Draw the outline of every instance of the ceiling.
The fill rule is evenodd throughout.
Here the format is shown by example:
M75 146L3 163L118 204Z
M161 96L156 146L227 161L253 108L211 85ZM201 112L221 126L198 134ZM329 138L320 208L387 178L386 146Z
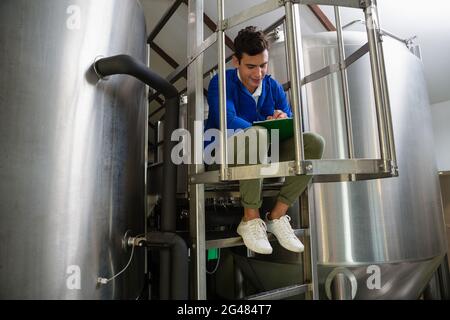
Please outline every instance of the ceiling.
M421 47L422 57L430 98L432 104L444 101L450 100L450 20L448 16L450 9L450 0L429 0L425 2L420 0L378 0L381 27L403 38L409 38L414 35L418 36L416 41ZM185 63L187 55L187 6L182 3L154 41L163 50L178 64ZM145 12L149 32L153 30L163 14L171 7L175 0L140 0ZM302 20L302 33L307 34L326 30L308 8L302 6L301 12ZM226 0L225 16L231 16L256 4L264 2L264 0ZM284 15L284 9L279 9L273 12L247 22L246 25L251 24L264 28L270 25ZM152 50L150 59L152 68L163 76L167 76L175 69L171 66ZM353 20L363 18L362 10L343 8L341 12L343 25ZM215 22L216 20L216 0L204 0L205 13ZM216 63L216 51L215 46L205 53L205 71ZM334 14L333 7L321 6L320 7L334 24ZM227 35L232 39L236 36L237 32L244 24L227 31ZM179 79L175 85L181 90L186 87L185 79ZM364 30L363 25L353 25L349 30ZM205 38L211 34L210 30L205 26ZM227 54L232 53L228 49Z

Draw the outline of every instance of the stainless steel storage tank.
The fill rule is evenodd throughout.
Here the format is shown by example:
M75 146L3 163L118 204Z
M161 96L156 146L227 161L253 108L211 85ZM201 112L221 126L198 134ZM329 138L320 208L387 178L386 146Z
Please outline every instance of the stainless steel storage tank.
M0 5L0 246L0 299L135 299L140 292L144 276L143 251L135 250L132 263L125 272L105 285L97 285L97 277L111 278L127 264L131 251L122 249L122 238L127 231L134 236L144 232L145 156L146 98L145 85L130 76L117 76L97 83L90 67L96 57L126 54L147 63L145 16L136 0L2 0Z
M315 212L318 237L318 256L321 297L330 296L329 287L334 274L342 270L352 282L354 298L417 298L427 283L446 251L444 226L437 170L434 157L429 102L421 61L408 50L405 45L395 40L384 37L384 42L386 64L400 177L367 181L315 184L310 199ZM338 74L333 74L306 85L308 102L306 128L323 136L326 141L325 158L346 158L347 153L344 110ZM348 68L351 113L356 158L379 158L379 152L369 63L367 54ZM338 61L338 56L335 33L321 33L303 37L305 76ZM282 83L286 82L284 41L280 40L272 46L270 57L271 73ZM345 48L347 57L367 42L364 32L344 32ZM366 286L374 270L379 271L380 282L378 287Z

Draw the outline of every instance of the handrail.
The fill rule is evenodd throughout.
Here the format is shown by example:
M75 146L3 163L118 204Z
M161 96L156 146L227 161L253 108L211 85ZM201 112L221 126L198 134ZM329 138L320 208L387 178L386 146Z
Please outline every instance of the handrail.
M340 19L339 10L335 10L338 29L337 33L339 54L339 62L304 78L300 77L303 71L301 46L298 41L301 36L299 21L298 3L305 3L301 0L284 0L278 2L280 7L284 5L285 11L286 45L290 77L291 104L293 112L294 128L295 162L282 174L291 175L310 174L317 171L313 168L306 168L313 166L320 166L319 162L305 162L304 155L302 133L302 121L307 102L304 95L304 84L317 79L332 72L339 72L341 76L342 87L346 119L348 154L348 160L362 161L367 159L354 159L353 138L346 72L346 67L369 51L378 128L378 134L380 149L380 168L370 169L366 173L349 170L349 174L356 178L363 178L365 173L370 179L379 174L380 177L386 177L386 173L396 176L397 172L394 140L387 82L383 54L376 4L375 0L361 0L360 7L364 11L366 18L366 30L368 34L368 43L346 59L344 52L344 44ZM218 44L219 76L220 138L220 157L221 162L218 181L216 173L203 173L196 176L191 176L191 183L196 184L206 180L212 183L236 179L236 173L241 169L229 168L227 162L227 140L225 64L224 39L224 30L229 26L224 16L224 0L218 0L217 40ZM328 167L330 176L342 175L342 170L346 169L345 161L334 160L333 165ZM257 13L253 12L247 16L241 13L232 17L243 21L252 17ZM264 11L269 4L273 5L273 1L265 1L263 6L259 6L259 11ZM204 43L193 52L199 52L205 47ZM345 1L337 1L336 4L348 3ZM325 171L320 170L322 175L326 175ZM252 173L253 178L258 173Z
M385 35L391 37L391 38L403 43L408 47L409 46L410 46L412 41L417 38L417 35L415 35L409 38L402 38L382 28L380 28L380 31L381 35ZM341 28L344 29L344 30L355 24L359 23L365 25L365 21L362 19L356 19L346 24Z

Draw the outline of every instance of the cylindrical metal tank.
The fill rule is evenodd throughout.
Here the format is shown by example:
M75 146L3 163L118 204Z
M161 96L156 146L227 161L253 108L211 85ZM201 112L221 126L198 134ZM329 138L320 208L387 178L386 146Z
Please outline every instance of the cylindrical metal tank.
M385 56L400 177L357 182L315 183L310 199L316 220L317 230L319 277L321 285L321 297L329 296L334 275L346 273L356 289L353 293L353 298L417 298L446 251L445 235L438 177L434 156L429 101L421 61L400 42L384 37ZM347 158L344 111L339 74L335 73L306 85L308 107L305 128L324 136L326 143L324 159ZM348 68L349 89L355 153L357 158L380 158L369 59L367 54ZM319 33L303 38L305 76L338 61L336 33ZM286 82L284 42L280 41L272 46L270 56L271 73L282 83ZM344 32L345 49L347 57L367 42L364 32ZM373 288L367 285L373 270L380 272L380 286Z
M2 0L0 4L0 250L0 299L135 299L141 291L144 280L144 267L143 252L136 248L131 264L125 272L106 284L98 286L97 277L111 278L122 270L130 258L131 248L124 249L122 241L126 232L132 236L144 233L145 158L146 96L144 84L129 76L115 76L99 82L90 68L96 57L127 54L147 64L146 30L143 12L136 0Z

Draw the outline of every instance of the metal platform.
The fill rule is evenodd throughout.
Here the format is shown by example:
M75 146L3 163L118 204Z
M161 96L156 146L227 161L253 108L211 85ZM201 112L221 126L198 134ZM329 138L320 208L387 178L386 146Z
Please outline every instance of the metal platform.
M326 182L351 181L391 177L398 175L398 171L395 165L390 161L385 161L378 159L353 159L331 160L303 160L301 174L314 176L316 182ZM297 175L294 161L269 164L251 165L235 167L229 167L226 181L246 180L264 178L271 178L293 176ZM212 184L224 182L221 178L219 169L214 171L208 171L190 176L190 184Z

